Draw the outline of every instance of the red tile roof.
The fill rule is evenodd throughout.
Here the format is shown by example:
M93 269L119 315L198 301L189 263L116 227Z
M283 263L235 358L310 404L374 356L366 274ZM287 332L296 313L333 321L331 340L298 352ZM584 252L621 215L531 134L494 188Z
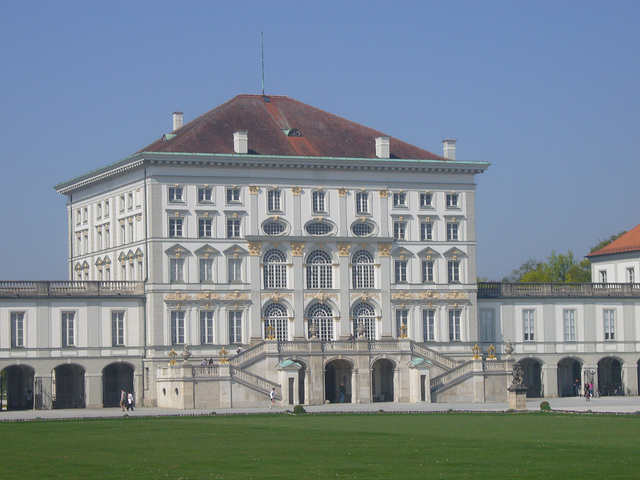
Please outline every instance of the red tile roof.
M592 257L602 255L626 252L640 251L640 225L638 225L606 246L594 252L590 253L587 257Z
M165 141L160 139L140 151L149 152L234 154L233 135L235 131L248 131L249 154L263 155L362 158L375 158L375 138L388 135L305 104L285 96L236 95L236 97L197 118L174 132L175 136ZM390 158L448 160L445 158L397 139L390 138ZM300 130L301 136L288 136L285 132L291 129Z

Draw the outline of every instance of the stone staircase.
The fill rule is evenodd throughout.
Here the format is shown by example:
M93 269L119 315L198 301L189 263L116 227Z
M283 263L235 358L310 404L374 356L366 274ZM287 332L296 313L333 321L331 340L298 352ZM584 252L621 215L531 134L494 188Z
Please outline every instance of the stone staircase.
M232 378L237 382L266 395L269 395L272 389L276 388L276 399L281 400L282 398L281 386L278 384L255 374L247 371L242 368L232 366L230 370Z

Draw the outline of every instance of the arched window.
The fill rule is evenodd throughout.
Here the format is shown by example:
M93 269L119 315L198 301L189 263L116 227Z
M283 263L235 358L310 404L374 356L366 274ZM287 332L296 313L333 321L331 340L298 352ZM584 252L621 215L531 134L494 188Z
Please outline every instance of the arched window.
M352 280L353 288L358 289L371 288L375 288L374 273L374 259L372 254L365 250L361 250L354 253L352 259Z
M268 289L275 288L287 288L287 280L286 271L287 267L285 254L281 251L277 249L273 249L266 252L263 258L264 288Z
M318 328L318 337L323 341L329 341L333 340L333 326L334 320L332 311L330 307L324 304L316 303L309 308L308 313L309 337L310 339L313 335L311 328L315 324Z
M358 338L358 327L361 323L365 328L364 337L370 340L376 340L375 322L376 318L374 309L369 303L358 303L353 309L353 333L354 337Z
M277 341L288 341L288 318L286 309L282 304L274 303L265 307L264 314L264 338L266 339L270 336L269 327L273 327L272 333Z
M321 289L332 288L332 271L331 256L326 252L321 250L317 250L310 253L307 258L307 289Z

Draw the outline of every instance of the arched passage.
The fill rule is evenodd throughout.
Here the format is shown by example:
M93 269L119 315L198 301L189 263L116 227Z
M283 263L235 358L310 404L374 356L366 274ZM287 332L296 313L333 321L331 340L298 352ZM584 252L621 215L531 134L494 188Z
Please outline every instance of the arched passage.
M133 382L134 370L131 365L123 363L114 363L105 367L102 372L103 388L103 407L115 407L119 406L121 390L133 393Z
M372 377L371 381L372 395L373 402L390 402L394 401L394 366L392 362L386 359L379 359L374 362L372 366Z
M620 361L613 357L610 357L599 360L598 364L598 389L601 396L621 395L623 390L622 379L622 365Z
M325 370L325 399L332 403L339 403L341 386L344 388L344 403L350 403L352 399L352 387L351 383L352 371L352 364L344 360L334 360L327 363Z
M52 389L53 397L53 407L57 409L62 408L85 408L85 372L84 368L78 365L70 364L64 364L53 369L53 385Z
M537 398L543 396L542 387L542 364L539 360L531 358L520 359L519 361L523 369L523 384L528 388L526 396L529 398Z
M564 358L558 362L558 368L557 372L558 376L558 393L560 397L578 396L582 386L581 379L581 373L582 363L578 360L574 358Z
M0 373L0 398L3 399L2 406L2 410L9 410L32 409L34 405L34 369L25 365L13 365L3 369Z

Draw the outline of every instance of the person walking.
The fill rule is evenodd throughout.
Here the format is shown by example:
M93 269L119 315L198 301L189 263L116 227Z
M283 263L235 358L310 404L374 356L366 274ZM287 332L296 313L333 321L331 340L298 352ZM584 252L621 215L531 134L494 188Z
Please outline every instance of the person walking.
M132 412L134 409L134 398L131 392L129 392L127 396L127 411L131 410Z
M340 403L344 403L345 395L345 387L343 383L341 383L339 387L339 401Z
M123 412L124 410L125 412L126 397L126 393L122 388L121 393L121 395L119 404Z
M271 401L270 408L273 408L275 405L275 386L271 391L269 395Z
M587 383L585 383L584 390L584 395L585 399L587 402L590 401L590 393L589 384Z

